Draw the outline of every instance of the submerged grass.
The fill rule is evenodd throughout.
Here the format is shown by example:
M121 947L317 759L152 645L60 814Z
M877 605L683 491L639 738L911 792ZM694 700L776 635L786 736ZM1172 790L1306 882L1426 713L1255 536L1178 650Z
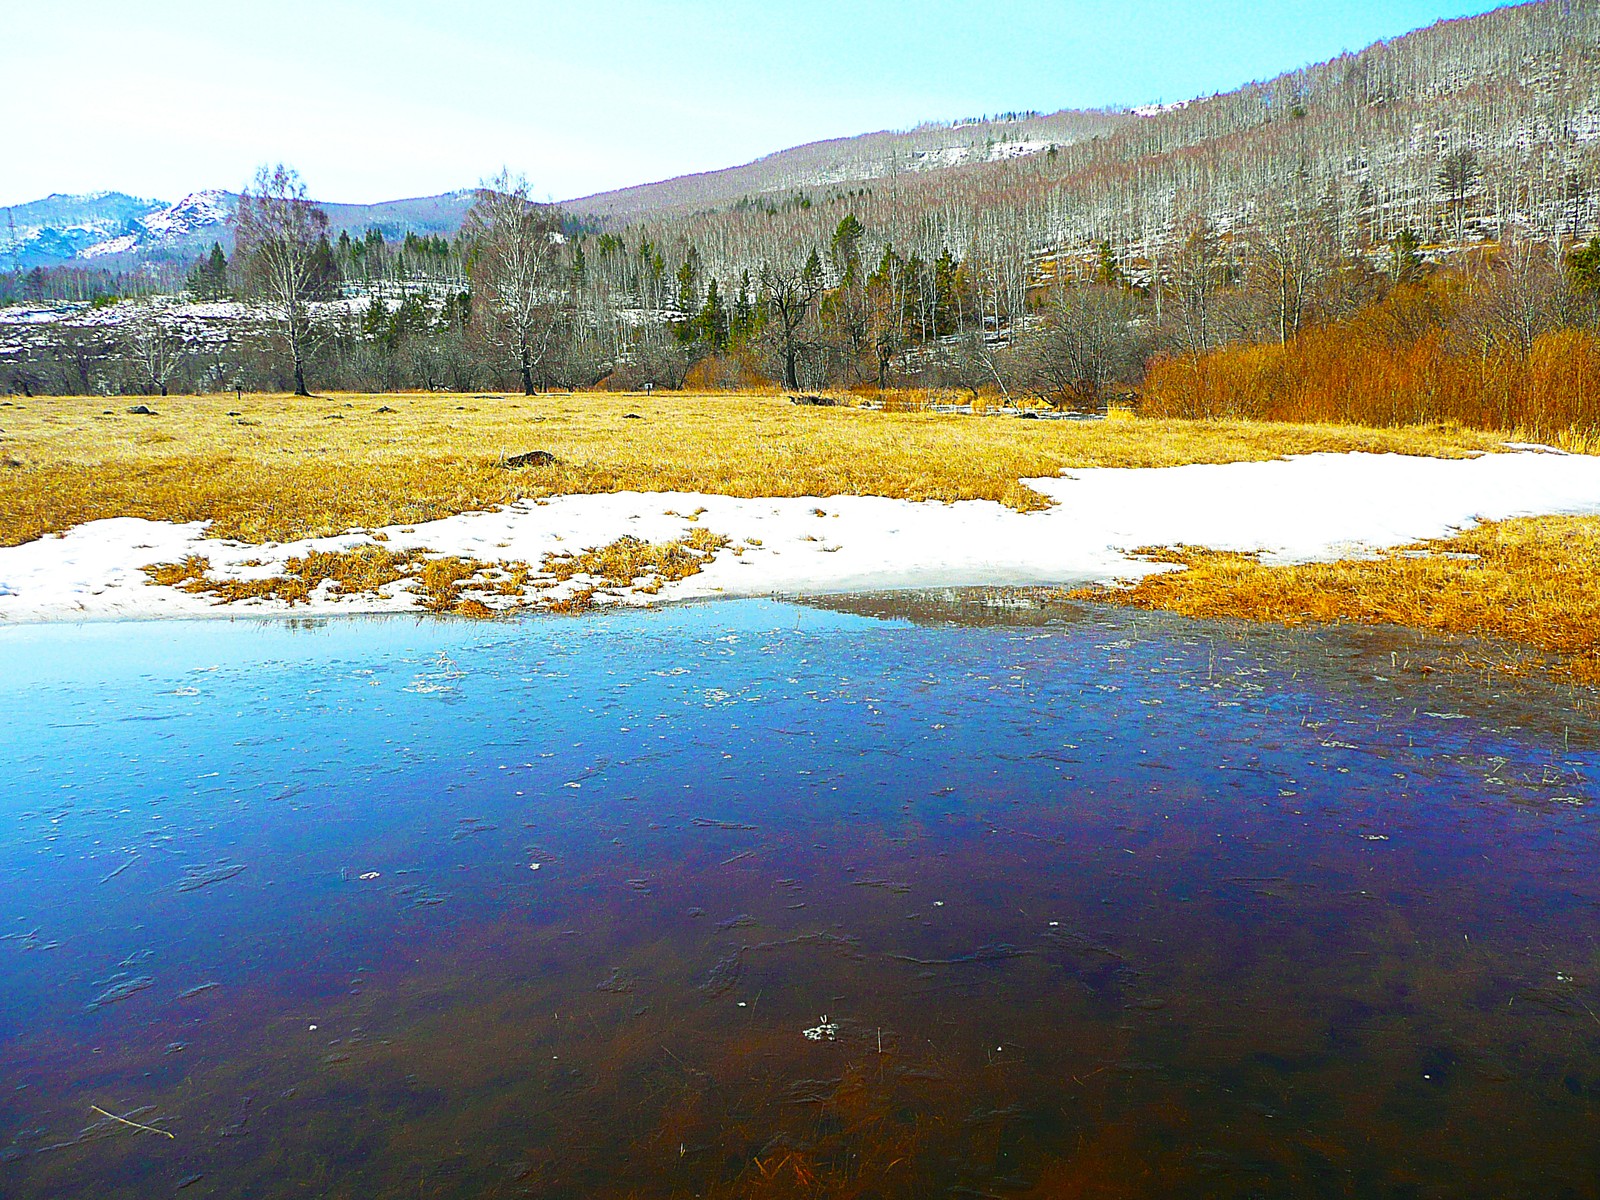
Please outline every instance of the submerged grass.
M1264 565L1255 555L1183 548L1149 549L1140 553L1154 560L1182 564L1183 570L1148 576L1129 588L1080 588L1071 598L1099 600L1198 617L1232 617L1294 625L1352 623L1401 625L1443 633L1476 636L1532 649L1555 660L1546 664L1587 684L1600 684L1600 516L1522 518L1486 524L1460 534L1392 551L1373 559L1281 566ZM1522 663L1508 659L1496 666L1520 670Z
M682 490L741 496L873 495L916 500L988 499L1029 511L1047 503L1020 481L1070 468L1146 467L1262 460L1303 453L1365 451L1456 457L1500 448L1500 437L1443 425L1388 429L1225 420L1155 420L1125 416L1103 422L1065 422L861 408L797 406L770 394L587 394L526 397L401 394L297 398L279 395L172 396L153 403L154 417L127 413L133 399L43 397L0 402L0 545L15 545L98 518L125 516L177 521L211 520L212 535L254 541L285 541L386 525L409 524L528 498L628 490ZM537 449L554 454L554 464L507 469L504 458Z

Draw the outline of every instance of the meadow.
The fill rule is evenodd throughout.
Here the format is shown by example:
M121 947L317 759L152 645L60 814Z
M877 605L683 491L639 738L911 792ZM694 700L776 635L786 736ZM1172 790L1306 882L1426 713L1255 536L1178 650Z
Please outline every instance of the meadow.
M1061 421L923 411L903 398L886 412L843 397L838 407L796 406L778 394L550 394L530 397L415 393L311 397L230 393L210 396L21 398L0 403L0 545L16 545L96 519L123 515L174 521L210 520L213 536L277 542L431 519L551 495L672 490L750 497L868 495L917 500L987 499L1026 511L1048 504L1022 481L1072 468L1166 466L1267 460L1295 454L1364 451L1456 457L1500 449L1503 437L1448 425L1372 428L1324 423L1134 418L1118 411L1107 421ZM542 449L554 457L552 465L507 469L505 458Z
M1048 504L1023 481L1073 468L1152 467L1265 460L1317 452L1365 452L1457 457L1504 450L1507 435L1445 423L1374 426L1236 418L1152 418L1115 410L1105 421L1026 420L1007 415L937 412L912 397L872 409L845 395L833 406L794 405L779 394L554 394L533 396L402 394L283 395L29 398L0 406L0 545L16 545L106 516L211 522L212 535L268 543L413 523L531 498L628 490L701 492L744 497L871 495L914 500L987 499L1026 511ZM1592 683L1600 678L1600 517L1550 517L1508 521L1376 557L1329 564L1269 567L1251 556L1175 547L1150 547L1149 555L1187 568L1122 587L1079 590L1073 596L1204 616L1300 623L1384 623L1494 639ZM327 575L361 577L375 565L323 556L290 576L255 585L259 592L292 597ZM612 565L610 575L695 569L708 548L643 547L685 563ZM484 564L466 563L427 591L439 611L489 611L459 603L458 585ZM214 591L195 564L174 564L173 582ZM546 466L509 467L505 460L536 450L554 457ZM422 566L384 562L384 578Z

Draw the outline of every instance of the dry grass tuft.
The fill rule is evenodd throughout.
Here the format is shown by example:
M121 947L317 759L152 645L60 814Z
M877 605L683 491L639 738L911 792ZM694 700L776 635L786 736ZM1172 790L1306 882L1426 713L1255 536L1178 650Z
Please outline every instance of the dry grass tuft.
M602 587L633 588L639 579L647 580L636 589L649 595L658 592L663 584L680 580L701 572L716 551L730 545L729 539L697 526L684 540L661 543L647 543L635 537L624 537L605 546L575 554L552 554L546 556L542 570L560 583L580 576L597 580Z
M792 405L780 395L604 394L487 398L434 394L233 397L225 396L169 397L158 418L127 416L121 402L103 397L24 399L7 409L0 449L12 463L0 496L0 545L15 545L101 517L129 516L176 521L211 520L213 536L253 541L287 541L386 525L405 525L547 495L644 490L702 491L737 496L874 495L917 500L990 499L1024 511L1044 507L1045 499L1019 481L1071 468L1162 466L1270 459L1296 453L1364 451L1453 456L1496 450L1502 438L1445 425L1377 430L1348 426L1139 419L1092 422L1020 421L1012 418ZM559 463L536 471L503 471L501 456L548 449ZM893 408L925 409L904 395Z
M342 551L316 551L286 560L284 574L252 579L214 578L208 558L192 555L177 563L154 564L143 568L152 583L212 597L219 604L253 600L278 600L292 606L309 602L318 589L327 586L337 595L377 594L388 585L406 580L419 598L420 607L429 612L488 618L498 612L483 599L492 596L509 600L497 610L531 607L572 614L589 610L601 588L633 591L654 596L664 585L699 573L730 540L697 526L681 541L651 544L631 537L577 554L547 555L539 580L526 562L488 562L457 556L436 556L426 549L398 552L374 545ZM591 580L562 598L542 599L536 592L579 578Z
M196 580L204 580L210 568L210 560L203 556L191 555L177 563L158 564L142 568L153 584L171 587L179 587L184 590L193 591L197 589L186 586Z
M212 578L209 559L191 555L180 563L156 564L143 568L153 584L175 587L192 594L211 596L219 604L253 600L278 600L292 606L309 602L314 592L328 584L338 595L378 594L383 587L403 580L412 582L426 611L455 612L471 616L490 616L493 611L479 599L462 596L465 591L478 590L504 595L518 595L530 572L526 563L489 563L451 556L433 557L425 550L394 552L375 545L342 551L316 551L286 560L284 574L252 579Z
M1600 685L1600 517L1541 517L1488 523L1471 531L1384 554L1376 559L1284 566L1264 566L1254 555L1181 548L1140 551L1154 561L1180 563L1184 570L1148 576L1129 588L1082 588L1069 596L1172 611L1195 617L1234 617L1292 625L1353 623L1402 625L1439 632L1488 638L1532 648L1555 658L1553 668L1582 682Z

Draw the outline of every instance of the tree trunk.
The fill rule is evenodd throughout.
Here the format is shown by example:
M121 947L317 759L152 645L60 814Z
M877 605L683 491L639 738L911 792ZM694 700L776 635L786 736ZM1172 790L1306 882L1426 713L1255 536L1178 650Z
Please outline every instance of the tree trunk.
M294 366L294 378L295 386L294 395L299 396L310 396L305 382L303 362L297 355Z

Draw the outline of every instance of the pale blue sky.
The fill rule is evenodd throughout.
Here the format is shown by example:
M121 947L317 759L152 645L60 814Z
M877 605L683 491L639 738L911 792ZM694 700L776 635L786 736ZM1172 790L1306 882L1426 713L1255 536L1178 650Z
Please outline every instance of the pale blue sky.
M1130 105L1208 95L1444 19L1496 7L1471 0L1323 0L1317 3L1226 3L1221 0L1009 0L782 4L703 0L454 0L0 0L0 43L7 44L5 146L0 152L0 205L50 193L113 189L170 200L202 187L239 188L262 161L295 164L318 198L354 202L427 194L475 184L504 165L526 173L538 194L557 199L736 163L804 141L998 111Z

